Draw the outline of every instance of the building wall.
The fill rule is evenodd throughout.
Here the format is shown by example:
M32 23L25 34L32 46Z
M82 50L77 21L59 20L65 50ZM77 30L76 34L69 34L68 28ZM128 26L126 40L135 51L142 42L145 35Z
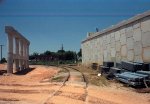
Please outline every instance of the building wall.
M107 29L103 32L99 32L94 35L90 37L88 37L83 41L81 45L82 49L82 63L86 65L88 65L92 63L97 63L102 64L104 60L105 61L114 61L119 62L123 61L142 62L150 62L150 12L148 12L146 16L145 13L144 13L139 16L133 17L131 22L130 23L130 19L126 21L120 25L113 28L107 30Z

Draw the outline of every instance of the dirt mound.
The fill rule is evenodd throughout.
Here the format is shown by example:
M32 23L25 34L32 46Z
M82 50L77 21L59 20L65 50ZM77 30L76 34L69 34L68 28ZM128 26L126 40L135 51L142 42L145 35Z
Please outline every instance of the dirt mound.
M9 76L5 76L1 75L0 78L0 83L6 84L10 83L9 84L21 83L25 84L23 83L35 83L39 82L44 79L46 78L50 78L51 77L59 71L55 69L57 68L54 69L53 67L37 66L39 67L35 66L32 66L32 69L34 70L30 71L29 72L29 73L22 75L24 74L13 74ZM1 67L3 66L2 64Z

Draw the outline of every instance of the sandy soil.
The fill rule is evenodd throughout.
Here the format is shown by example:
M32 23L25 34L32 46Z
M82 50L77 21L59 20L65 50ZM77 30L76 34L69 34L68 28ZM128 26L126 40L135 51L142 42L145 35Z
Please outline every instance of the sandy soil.
M37 66L29 66L34 69L25 74L15 74L8 76L0 75L0 104L44 104L48 97L52 96L54 92L58 91L54 96L49 100L47 104L85 104L85 102L88 104L150 104L150 93L138 93L133 90L128 88L120 87L120 85L112 84L110 86L106 87L99 87L91 85L90 84L87 88L80 86L75 86L69 85L63 86L59 91L57 90L61 87L59 83L43 82L42 81L42 80L47 79L49 79L58 72L59 69L53 67L39 66L35 65ZM5 69L6 65L1 65L0 63L0 70L1 70Z
M48 83L41 83L41 81L45 79L49 79L59 71L59 69L54 67L39 66L35 65L37 66L29 66L33 69L27 73L23 74L19 73L17 74L13 74L9 76L0 75L0 101L6 101L4 102L0 102L1 103L8 104L13 102L14 104L21 101L22 103L22 101L26 104L26 103L37 104L42 102L52 93L59 88L60 85ZM6 65L0 65L0 69L2 70L5 69Z
M55 73L57 73L58 70L54 70L57 69L53 67L49 67L35 66L31 66L32 70L32 71L24 75L17 75L13 74L9 76L0 76L0 83L5 84L20 84L18 83L22 84L27 83L25 84L30 83L37 83L42 80L48 78L52 77ZM1 68L6 66L3 65L2 64L0 69L3 69Z
M138 93L132 90L127 89L123 89L117 88L113 86L105 87L100 87L96 88L98 87L89 86L88 89L88 98L89 102L92 102L96 104L102 104L100 103L105 104L150 104L150 94L146 93L145 94L143 93Z

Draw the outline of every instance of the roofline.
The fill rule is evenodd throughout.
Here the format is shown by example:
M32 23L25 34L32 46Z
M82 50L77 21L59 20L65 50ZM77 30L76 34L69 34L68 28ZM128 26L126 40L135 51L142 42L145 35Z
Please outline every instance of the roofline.
M117 29L132 23L138 20L140 20L146 17L150 16L150 10L148 11L147 11L141 14L139 14L133 17L128 19L129 20L123 21L113 26L108 28L105 30L103 30L99 32L97 32L91 36L90 36L81 42L84 43L85 43L85 42L93 39L100 36L105 33L109 32L115 29Z

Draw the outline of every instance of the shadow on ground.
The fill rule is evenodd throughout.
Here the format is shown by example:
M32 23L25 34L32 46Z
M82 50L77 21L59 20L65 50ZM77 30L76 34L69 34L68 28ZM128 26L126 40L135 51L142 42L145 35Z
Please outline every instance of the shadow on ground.
M4 75L2 74L7 73L7 70L0 70L0 75Z
M13 74L20 75L25 75L30 72L34 70L36 68L27 68L29 69L25 69L15 73Z

